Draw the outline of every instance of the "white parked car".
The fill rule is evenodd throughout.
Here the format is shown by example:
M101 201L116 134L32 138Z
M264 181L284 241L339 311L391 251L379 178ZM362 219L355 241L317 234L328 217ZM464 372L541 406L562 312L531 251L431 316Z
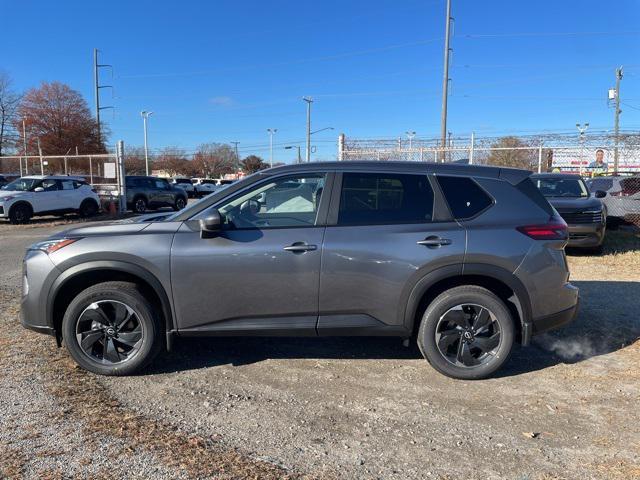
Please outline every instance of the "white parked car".
M29 176L20 178L0 188L0 218L8 218L12 224L28 223L32 216L78 212L83 217L87 217L97 214L99 210L99 196L85 180L79 177L63 176L50 176Z
M186 192L188 197L195 197L195 191L194 186L191 179L183 177L174 177L171 181L172 185L181 188Z
M635 175L631 176L601 176L586 180L591 191L602 190L608 194L602 199L602 203L606 206L609 220L615 224L624 221L634 223L640 222L640 175Z
M214 179L198 178L191 178L194 189L194 194L196 197L200 197L208 195L216 191L220 188L218 184L218 180Z

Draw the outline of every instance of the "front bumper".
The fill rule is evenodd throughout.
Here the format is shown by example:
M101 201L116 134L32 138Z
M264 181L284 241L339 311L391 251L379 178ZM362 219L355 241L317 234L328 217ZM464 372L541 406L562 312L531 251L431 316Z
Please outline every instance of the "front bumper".
M576 318L579 307L579 297L575 305L569 308L556 313L535 319L532 322L532 334L537 335L552 330L560 328L572 322Z
M53 281L60 273L46 253L39 251L27 251L23 264L23 281L20 317L21 323L24 327L37 332L52 335L56 335L53 325L49 322L45 315L49 289Z
M596 224L592 224L568 225L569 234L568 247L584 247L582 248L597 247L603 244L605 234L605 225L600 223Z

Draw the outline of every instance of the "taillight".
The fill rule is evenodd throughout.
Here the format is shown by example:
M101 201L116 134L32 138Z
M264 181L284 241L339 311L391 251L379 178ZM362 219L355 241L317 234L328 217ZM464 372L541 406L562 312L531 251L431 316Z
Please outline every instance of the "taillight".
M568 239L568 227L565 221L561 217L552 216L547 224L527 225L517 227L517 230L535 240L564 240Z

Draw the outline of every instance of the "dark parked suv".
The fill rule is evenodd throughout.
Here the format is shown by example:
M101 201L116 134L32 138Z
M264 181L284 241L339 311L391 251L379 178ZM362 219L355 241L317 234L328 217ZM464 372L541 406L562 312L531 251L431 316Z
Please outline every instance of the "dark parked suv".
M171 207L175 210L182 210L187 204L187 194L184 189L173 185L165 179L151 176L126 176L127 207L137 213L143 213L148 209L155 209L163 207Z
M333 162L280 167L258 172L176 213L69 230L29 247L24 263L22 322L26 327L56 336L59 346L63 341L78 364L93 372L112 375L133 373L148 364L161 350L170 349L175 337L212 335L361 336L392 336L415 340L432 367L451 377L470 379L487 377L505 363L516 340L526 346L533 335L570 322L577 311L578 291L570 282L564 252L568 228L529 178L528 171L464 165L388 162Z

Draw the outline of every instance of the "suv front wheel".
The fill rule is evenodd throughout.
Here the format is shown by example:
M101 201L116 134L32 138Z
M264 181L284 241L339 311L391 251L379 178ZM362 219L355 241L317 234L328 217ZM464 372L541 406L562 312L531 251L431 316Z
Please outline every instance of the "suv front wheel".
M497 296L487 289L477 286L468 285L452 288L442 293L433 300L424 313L418 334L417 343L423 355L436 370L450 377L468 380L486 378L498 370L508 359L514 342L515 328L510 310Z
M161 317L134 283L114 281L101 283L88 288L81 292L72 300L65 313L62 324L62 336L69 352L76 362L85 369L98 374L107 375L129 375L141 369L151 362L161 349L162 345L163 331Z

